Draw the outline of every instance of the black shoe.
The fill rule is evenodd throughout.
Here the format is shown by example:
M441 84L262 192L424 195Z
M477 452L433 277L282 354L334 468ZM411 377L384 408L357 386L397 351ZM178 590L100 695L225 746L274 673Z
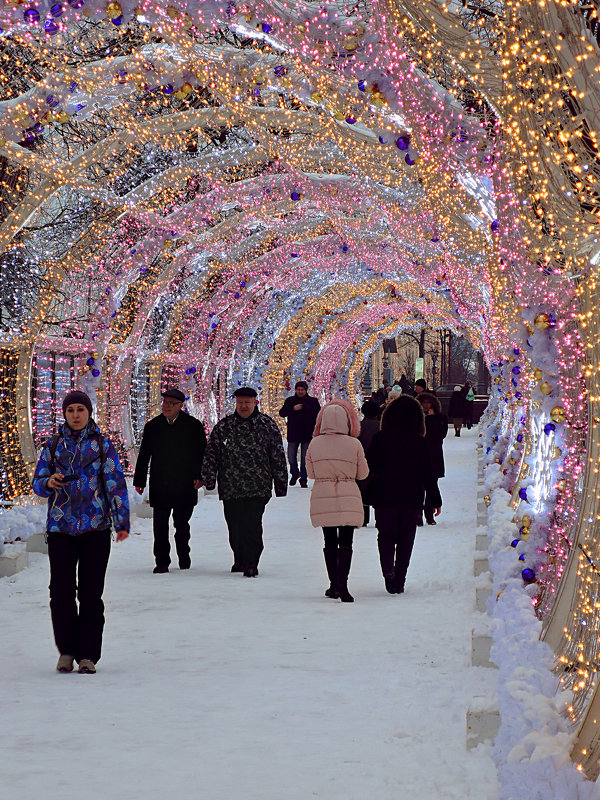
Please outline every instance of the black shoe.
M231 573L240 573L244 572L244 571L243 567L239 566L238 564L234 563L231 568Z
M332 599L339 599L339 595L337 590L334 586L330 585L330 586L325 592L325 596Z
M386 591L391 594L397 594L396 579L394 572L389 574L384 576L385 584Z
M300 483L300 487L303 488L308 488L308 484L306 480L304 481L301 480Z
M191 560L186 560L188 561L180 561L179 563L179 567L181 570L185 570L190 569L191 565Z
M416 522L418 527L422 527L423 525L423 520L422 518Z
M290 487L291 486L294 486L297 482L298 481L298 477L296 476L292 476L289 482Z
M243 575L246 577L255 577L259 575L258 570L256 566L249 566L243 570Z
M168 566L161 566L157 565L153 570L154 575L155 574L160 574L167 573L170 571L169 570Z
M435 525L438 523L434 520L436 519L428 519L427 522L428 525Z
M456 437L460 437L460 433L459 431L455 431L455 435Z

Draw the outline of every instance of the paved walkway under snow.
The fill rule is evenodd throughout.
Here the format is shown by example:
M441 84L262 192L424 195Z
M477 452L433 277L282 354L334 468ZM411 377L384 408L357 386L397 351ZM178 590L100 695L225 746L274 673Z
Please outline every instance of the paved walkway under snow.
M486 749L465 750L465 714L471 698L489 685L484 669L470 667L470 634L475 616L472 572L476 513L475 430L446 441L447 478L440 482L445 504L438 526L420 529L404 595L388 596L380 576L374 527L358 530L349 585L356 603L345 604L322 597L326 584L321 535L309 526L307 489L291 488L287 498L270 501L265 518L265 550L257 580L230 574L231 559L220 502L214 497L204 497L193 515L192 570L153 576L150 521L134 519L134 536L112 550L105 595L107 618L103 656L95 676L57 674L47 600L48 569L46 556L34 555L29 568L13 578L0 580L1 633L0 658L0 796L17 800L199 800L311 800L494 800L497 793L495 771Z

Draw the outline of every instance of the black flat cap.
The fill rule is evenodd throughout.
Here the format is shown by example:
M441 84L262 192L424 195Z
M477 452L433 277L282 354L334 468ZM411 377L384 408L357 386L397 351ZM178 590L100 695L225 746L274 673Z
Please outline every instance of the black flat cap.
M233 396L236 397L257 397L257 393L256 390L250 387L240 387L234 391Z

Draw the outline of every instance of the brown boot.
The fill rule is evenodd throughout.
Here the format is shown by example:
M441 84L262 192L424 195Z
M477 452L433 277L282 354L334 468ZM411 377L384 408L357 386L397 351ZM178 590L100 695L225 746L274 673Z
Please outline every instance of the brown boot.
M56 670L61 673L68 673L73 671L74 665L74 656L66 654L61 654L59 658L57 663Z
M78 672L82 674L95 674L96 672L95 664L92 660L83 658L79 660L79 667Z

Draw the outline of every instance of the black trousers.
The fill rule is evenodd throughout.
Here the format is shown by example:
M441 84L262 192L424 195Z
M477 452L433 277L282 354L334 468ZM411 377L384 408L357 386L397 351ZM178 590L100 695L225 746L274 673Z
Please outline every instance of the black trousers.
M427 492L425 497L424 508L425 517L427 521L431 521L434 517L434 513L436 506L432 500L430 492ZM437 478L435 482L437 491L436 494L439 494L439 489L437 486Z
M50 569L50 608L56 646L61 654L74 656L78 660L86 657L95 663L100 660L104 622L104 605L102 599L106 570L110 552L111 540L110 529L99 531L90 531L76 536L60 533L49 533L47 538Z
M375 508L375 516L378 533L378 545L381 567L384 577L395 575L397 586L403 589L415 538L417 523L421 513L420 509L408 508L393 508L380 506Z
M353 535L355 528L352 526L341 526L337 527L323 527L324 541L325 548L332 548L337 549L338 547L352 547L353 541Z
M228 528L230 545L233 552L234 564L244 569L251 566L257 566L262 552L264 548L262 520L265 508L269 498L259 497L252 498L239 498L227 500L223 500L224 515Z
M157 505L153 507L154 554L156 565L160 567L168 567L170 563L169 521L172 512L175 531L175 544L180 566L189 566L190 560L190 527L189 522L194 509L194 504L176 505Z

